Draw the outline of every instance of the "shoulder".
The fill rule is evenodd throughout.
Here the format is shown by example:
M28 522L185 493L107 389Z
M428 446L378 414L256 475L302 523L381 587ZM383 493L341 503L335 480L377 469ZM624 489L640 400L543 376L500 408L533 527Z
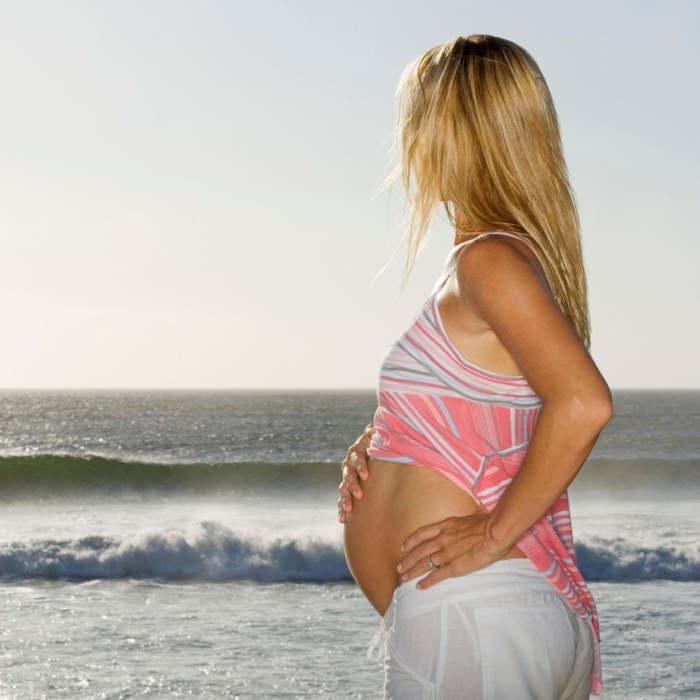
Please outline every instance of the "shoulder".
M594 362L569 321L547 289L527 257L504 237L489 236L474 242L462 251L457 262L458 291L464 302L488 325L511 355L537 395L546 400L555 397L575 398L578 406L584 406L587 416L592 415L589 407L593 405L609 405L609 390Z
M525 242L517 241L510 237L494 235L478 239L466 246L458 255L455 271L461 295L467 299L472 296L501 298L515 294L538 298L542 296L551 298L547 289L543 271Z
M527 247L525 243L509 236L497 235L487 235L470 242L459 254L459 260L481 256L519 256L527 260L523 250Z

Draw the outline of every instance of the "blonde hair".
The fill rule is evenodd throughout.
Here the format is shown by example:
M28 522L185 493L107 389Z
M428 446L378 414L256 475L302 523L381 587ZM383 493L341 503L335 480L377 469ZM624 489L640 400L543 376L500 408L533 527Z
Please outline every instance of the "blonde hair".
M404 284L421 249L437 205L442 202L451 225L456 226L456 211L463 211L475 231L506 230L529 242L539 254L552 291L586 349L591 346L586 277L583 263L579 218L564 159L556 111L546 81L531 55L512 41L490 35L472 33L430 49L404 67L395 92L398 114L392 147L398 154L398 163L380 187L380 191L400 178L410 205L410 219L407 227L408 247L403 279ZM411 178L415 181L415 194L411 190Z

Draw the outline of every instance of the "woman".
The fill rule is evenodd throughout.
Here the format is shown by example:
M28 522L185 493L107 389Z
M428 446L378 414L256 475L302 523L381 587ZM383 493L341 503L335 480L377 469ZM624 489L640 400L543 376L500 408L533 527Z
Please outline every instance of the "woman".
M398 165L390 180L400 173L411 205L408 273L437 206L442 202L455 232L455 243L430 297L407 330L388 351L380 371L374 422L347 452L338 502L347 562L358 585L382 618L373 644L384 650L385 698L583 699L602 692L597 609L576 562L567 490L612 414L611 392L591 358L586 284L577 212L563 157L556 113L545 80L531 56L514 42L488 35L470 35L430 49L406 67L399 82Z

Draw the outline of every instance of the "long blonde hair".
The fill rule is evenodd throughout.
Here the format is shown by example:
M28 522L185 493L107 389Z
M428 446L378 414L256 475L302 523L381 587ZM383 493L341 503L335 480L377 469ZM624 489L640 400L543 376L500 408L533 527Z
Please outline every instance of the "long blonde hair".
M530 242L539 254L553 293L559 298L562 309L587 349L590 345L590 321L578 213L563 154L557 115L548 86L536 62L526 50L509 40L485 34L473 34L433 47L408 64L402 72L395 92L398 114L392 147L398 153L398 162L381 186L380 191L400 178L410 205L410 219L407 226L408 248L403 277L404 284L421 249L437 206L442 202L451 225L456 226L456 211L463 211L474 231L507 230ZM411 178L415 181L415 193L411 191Z

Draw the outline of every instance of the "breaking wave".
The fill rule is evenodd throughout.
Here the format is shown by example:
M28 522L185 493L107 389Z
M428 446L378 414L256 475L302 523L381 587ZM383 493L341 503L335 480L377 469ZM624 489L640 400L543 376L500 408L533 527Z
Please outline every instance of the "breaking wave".
M202 579L212 581L250 580L258 582L288 581L311 582L333 582L352 581L341 544L316 537L293 536L271 540L240 534L215 521L201 521L188 528L171 528L130 535L123 538L93 535L72 539L40 539L0 544L0 578L80 579L150 578L166 580ZM621 539L610 540L595 537L586 542L577 542L575 548L579 567L586 581L646 581L655 580L700 581L700 561L697 550L692 552L666 546L642 547Z

